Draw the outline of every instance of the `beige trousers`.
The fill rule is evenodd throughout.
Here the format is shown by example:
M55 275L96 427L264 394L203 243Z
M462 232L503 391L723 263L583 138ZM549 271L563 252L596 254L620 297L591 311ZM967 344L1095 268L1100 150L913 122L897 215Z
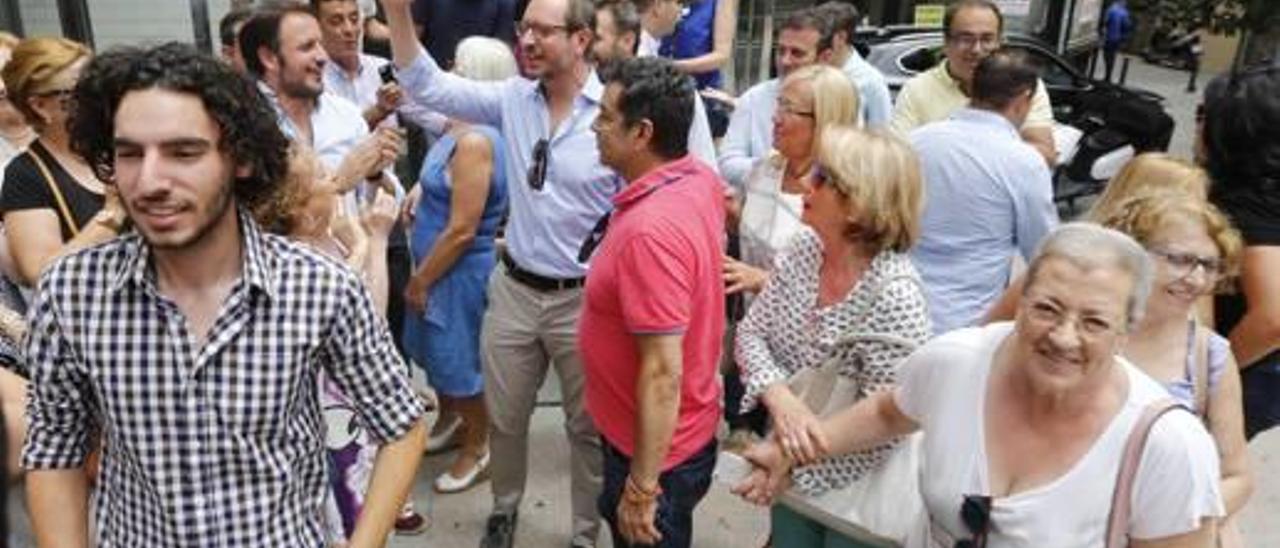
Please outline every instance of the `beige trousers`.
M570 445L571 489L573 543L588 546L595 546L599 525L596 503L602 484L602 455L598 433L585 408L584 374L577 346L577 323L582 303L582 288L541 293L512 279L501 264L495 269L488 286L488 307L482 323L481 346L485 401L490 417L491 481L495 513L510 515L518 509L525 488L528 470L528 429L538 390L546 376L549 365L554 365L563 393L564 428Z

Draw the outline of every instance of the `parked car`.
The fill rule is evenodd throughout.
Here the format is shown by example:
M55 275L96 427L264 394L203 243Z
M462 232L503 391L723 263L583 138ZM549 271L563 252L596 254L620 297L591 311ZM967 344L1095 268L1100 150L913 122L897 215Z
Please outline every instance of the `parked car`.
M1059 138L1059 164L1055 177L1055 197L1073 207L1076 198L1099 192L1105 183L1134 153L1167 150L1174 128L1174 121L1165 110L1163 97L1151 91L1113 84L1086 76L1041 41L1025 36L1013 34L1005 37L1005 46L1023 50L1040 68L1040 75L1050 96L1055 120L1062 125L1054 131ZM884 74L891 93L895 97L907 80L937 65L944 58L942 33L935 29L926 30L900 27L883 29L867 29L858 33L859 48L870 63Z

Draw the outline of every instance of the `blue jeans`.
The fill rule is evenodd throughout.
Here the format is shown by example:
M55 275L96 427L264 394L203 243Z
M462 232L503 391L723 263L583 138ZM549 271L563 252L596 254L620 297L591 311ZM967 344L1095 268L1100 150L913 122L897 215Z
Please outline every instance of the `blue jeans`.
M716 459L717 441L713 440L685 461L658 476L662 492L659 497L655 520L663 539L655 546L663 548L687 548L691 545L692 531L692 513L709 488ZM599 513L609 525L614 547L619 548L638 546L627 542L618 532L617 509L630 469L630 458L602 439L603 455L603 488L598 500Z

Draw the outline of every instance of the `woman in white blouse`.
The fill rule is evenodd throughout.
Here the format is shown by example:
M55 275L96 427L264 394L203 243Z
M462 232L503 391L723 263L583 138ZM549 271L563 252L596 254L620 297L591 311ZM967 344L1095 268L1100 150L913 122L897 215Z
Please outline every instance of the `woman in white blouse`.
M851 125L857 122L859 99L848 78L838 70L822 64L799 69L784 79L780 87L773 119L773 152L757 163L746 179L739 200L740 211L737 229L741 243L741 260L725 259L725 274L728 294L743 291L754 294L762 290L775 255L801 228L801 201L809 186L809 176L820 146L820 134L823 129L836 125Z
M772 439L779 440L790 456L812 464L796 470L793 480L803 495L816 496L848 485L880 466L895 448L892 441L858 454L815 460L824 447L819 436L821 421L788 386L788 380L800 371L816 367L833 356L841 359L840 375L855 384L858 400L895 385L897 364L925 341L931 331L924 297L916 271L905 254L917 237L922 206L922 185L916 156L906 144L887 134L866 132L850 127L833 126L824 131L811 178L811 188L804 196L802 219L806 225L779 254L774 271L738 328L735 353L746 389L743 405L747 409L763 404L772 416ZM784 507L775 506L773 513L774 547L822 545L837 533Z
M856 123L859 101L854 87L841 71L827 66L810 66L794 71L781 84L773 117L773 152L758 162L745 180L743 190L730 205L729 227L739 235L740 260L725 256L724 275L727 294L743 293L745 303L762 289L773 266L774 256L803 226L801 220L802 198L809 188L809 177L818 149L821 129L837 125L850 125ZM762 412L746 413L738 405L743 393L743 383L733 363L725 363L725 417L731 431L725 447L732 448L744 446L757 433L761 433L766 419ZM724 346L732 347L733 343L730 337ZM731 336L734 328L730 324L728 332Z

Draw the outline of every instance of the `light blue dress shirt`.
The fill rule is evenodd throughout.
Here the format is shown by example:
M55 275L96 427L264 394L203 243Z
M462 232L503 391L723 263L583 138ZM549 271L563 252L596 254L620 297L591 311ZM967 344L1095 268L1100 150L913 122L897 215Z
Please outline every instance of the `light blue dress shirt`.
M603 214L612 208L611 198L624 184L612 170L600 164L594 131L590 127L598 112L603 88L595 73L589 75L568 116L551 132L548 105L538 83L518 76L499 82L472 81L443 70L423 51L409 66L399 71L398 75L407 95L419 104L452 117L499 128L506 142L506 177L509 189L509 217L506 231L507 251L520 266L543 276L559 278L585 277L586 265L576 260L582 243ZM541 190L535 190L528 184L527 177L536 143L542 139L549 139L549 159L545 183Z
M355 75L351 76L336 62L331 60L325 64L322 72L324 89L333 93L353 103L363 110L371 107L377 103L377 91L383 84L379 70L391 62L384 58L361 53L359 57L359 66ZM395 113L383 120L382 125L395 125L397 115L422 128L434 137L439 137L444 131L448 118L405 99Z
M851 49L850 55L841 69L853 84L858 93L860 105L860 116L865 126L869 128L878 128L887 126L892 116L892 103L889 90L882 73L863 58L856 49Z
M771 79L752 86L738 99L720 148L719 162L720 174L734 189L741 190L748 174L759 159L766 157L772 146L773 115L780 86L779 79Z
M600 162L592 124L597 114L604 88L594 71L589 74L569 116L551 133L548 105L538 82L516 76L501 82L477 82L446 72L423 50L413 63L397 72L407 96L426 108L457 118L499 128L506 143L506 172L509 191L509 214L506 232L507 252L521 267L544 276L566 279L584 277L588 265L576 260L582 243L602 216L612 209L612 196L624 186L622 179ZM543 189L535 191L527 181L536 142L549 138L549 161ZM708 129L705 144L696 138L697 105L694 125L688 151L714 167L715 158L705 159L699 151L715 153Z
M920 237L911 254L924 283L936 335L977 323L1005 290L1011 275L1011 261L1016 251L1029 260L1041 239L1059 223L1053 200L1051 176L1041 156L1021 139L1017 130L1005 117L990 111L965 108L953 113L949 119L923 126L910 133L910 142L920 158L924 180L926 203Z

